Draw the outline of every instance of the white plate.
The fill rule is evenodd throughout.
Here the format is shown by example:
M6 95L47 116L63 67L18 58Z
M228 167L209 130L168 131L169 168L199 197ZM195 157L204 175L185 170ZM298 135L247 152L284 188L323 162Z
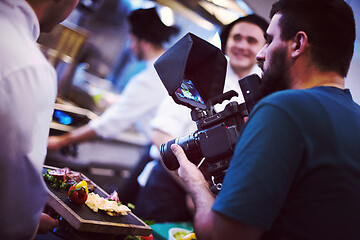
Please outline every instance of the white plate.
M170 230L169 228L168 240L176 240L176 238L174 236L175 233L180 232L186 232L188 234L192 232L186 229L180 228L171 228Z

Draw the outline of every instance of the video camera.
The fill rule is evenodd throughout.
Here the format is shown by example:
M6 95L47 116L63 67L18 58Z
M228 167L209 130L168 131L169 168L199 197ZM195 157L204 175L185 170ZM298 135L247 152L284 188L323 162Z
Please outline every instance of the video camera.
M240 135L240 131L244 123L244 117L248 116L255 103L261 98L260 85L260 78L254 74L239 81L246 103L239 104L234 101L227 104L223 111L216 112L214 106L239 94L234 91L223 93L225 81L227 60L220 50L206 41L192 34L188 33L163 54L154 64L156 70L165 87L176 103L192 108L191 114L192 120L196 122L198 130L188 135L174 139L160 146L160 153L165 166L170 170L175 170L180 167L178 161L169 147L174 143L180 145L191 162L197 165L206 163L203 173L207 180L212 183L211 190L215 193L221 190L222 182L234 151L235 146Z

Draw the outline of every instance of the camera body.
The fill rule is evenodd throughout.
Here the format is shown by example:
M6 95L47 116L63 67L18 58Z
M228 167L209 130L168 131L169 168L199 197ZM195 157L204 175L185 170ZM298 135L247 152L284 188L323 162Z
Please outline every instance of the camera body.
M258 99L260 79L257 75L251 75L239 81L240 87L246 102L241 104L233 101L227 104L223 111L217 112L214 106L239 94L234 91L223 93L227 62L222 52L216 47L192 34L188 33L159 58L154 65L157 72L165 87L176 103L192 108L191 119L197 123L197 131L182 137L179 137L161 145L160 152L163 162L168 169L175 170L180 167L178 161L170 148L173 143L180 145L183 149L188 159L199 167L208 181L212 184L211 190L216 194L221 188L222 182L231 159L244 122L244 118L248 116L250 111Z
M203 172L204 174L213 185L215 192L220 190L222 182L234 151L235 146L240 135L240 131L244 123L244 117L248 116L248 112L245 104L239 104L235 102L228 103L223 111L217 113L213 113L196 108L191 111L192 119L196 122L198 130L188 135L174 139L165 144L162 144L160 148L160 153L163 161L166 167L171 170L175 170L180 166L175 156L169 147L174 143L178 144L183 148L186 155L190 161L197 165L204 160L205 168Z

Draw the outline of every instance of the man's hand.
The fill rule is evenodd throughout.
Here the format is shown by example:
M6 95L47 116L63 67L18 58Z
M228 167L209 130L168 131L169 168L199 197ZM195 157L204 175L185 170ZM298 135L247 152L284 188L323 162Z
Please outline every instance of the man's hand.
M96 139L97 137L95 130L93 130L89 124L87 124L83 126L72 131L59 136L53 136L49 137L47 149L50 150L55 150L67 145Z
M209 185L205 179L202 173L194 164L189 161L184 152L182 148L176 144L172 144L171 147L172 151L179 161L180 167L177 172L184 182L186 189L194 203L195 207L194 227L196 234L199 239L206 239L211 240L213 233L208 229L214 229L211 208L214 202L214 197L209 189Z
M172 151L179 161L180 167L178 170L179 175L183 180L190 195L195 205L194 229L198 239L216 240L221 239L233 239L235 235L237 239L244 239L248 240L251 239L256 240L261 238L263 230L242 223L217 212L211 210L215 198L209 189L209 186L202 173L195 165L188 160L183 150L179 145L173 144L171 147Z
M208 188L209 186L202 173L197 167L197 166L190 162L186 156L183 150L180 146L176 144L171 144L171 149L174 154L177 158L181 167L178 170L178 174L183 180L187 187L191 187L188 185L202 185Z
M54 219L47 214L43 213L42 214L40 220L40 221L37 233L40 234L44 234L55 228L59 226L59 220L55 219Z

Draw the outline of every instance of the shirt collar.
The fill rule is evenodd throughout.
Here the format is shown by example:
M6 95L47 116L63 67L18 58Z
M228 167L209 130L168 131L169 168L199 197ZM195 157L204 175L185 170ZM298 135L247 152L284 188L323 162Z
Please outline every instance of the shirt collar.
M40 26L39 21L34 11L27 1L23 0L1 0L4 1L10 8L14 9L18 8L18 12L20 12L24 15L26 23L25 23L35 40L37 40L40 34Z

